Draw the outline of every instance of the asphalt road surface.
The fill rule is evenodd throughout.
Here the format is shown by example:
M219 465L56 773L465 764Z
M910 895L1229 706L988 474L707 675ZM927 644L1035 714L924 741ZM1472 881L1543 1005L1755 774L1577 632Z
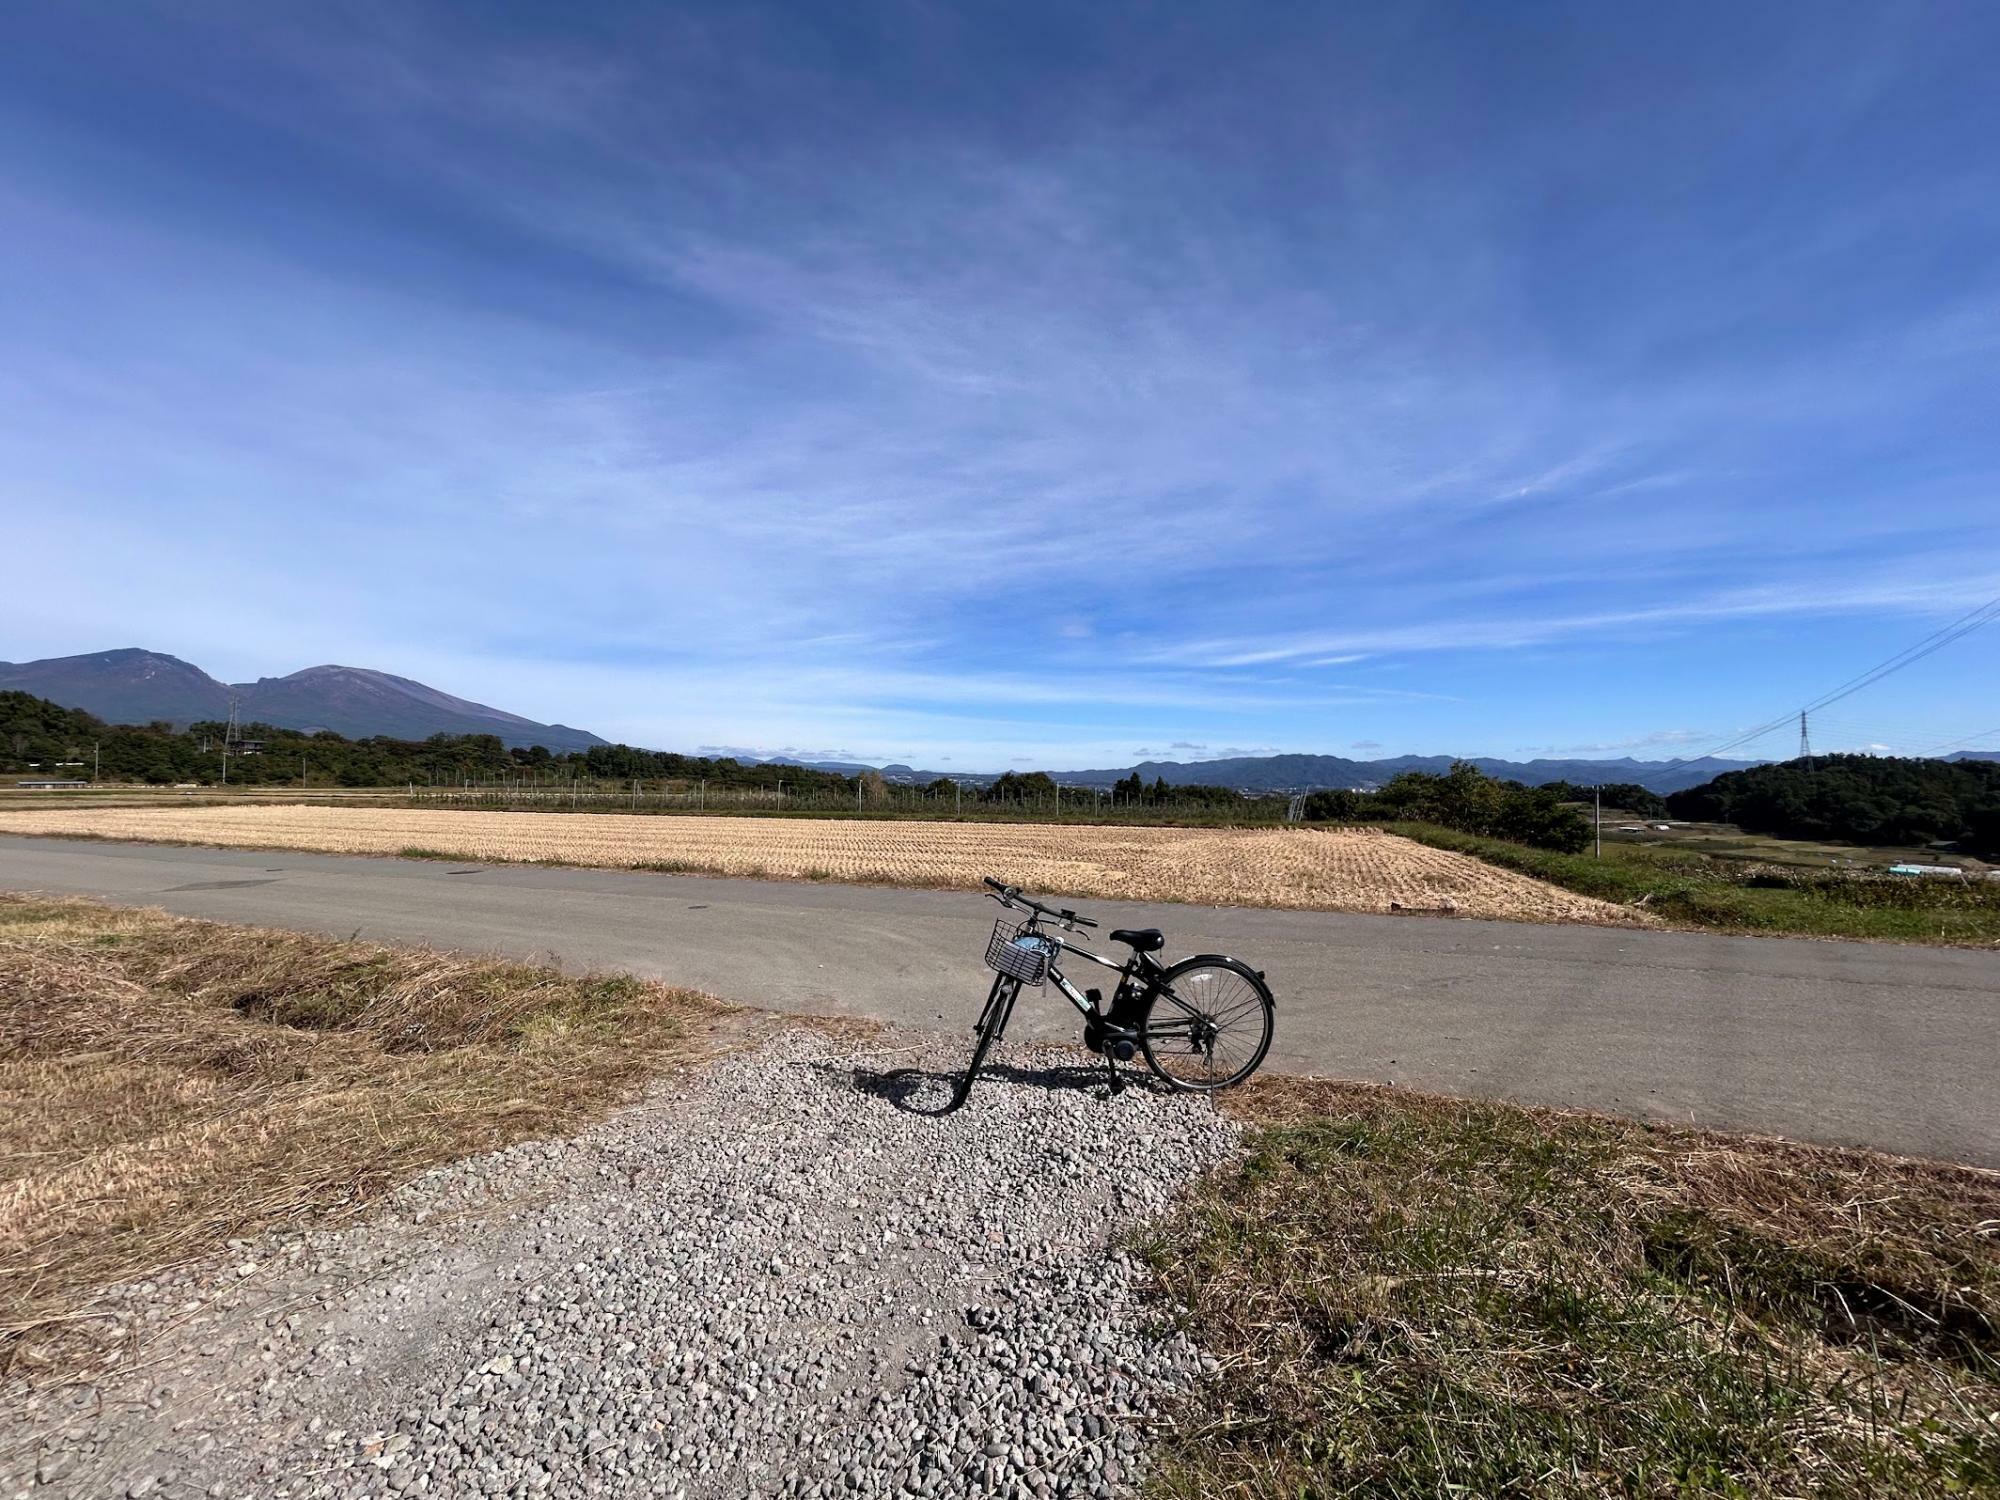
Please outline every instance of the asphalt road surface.
M1279 1000L1270 1066L1888 1150L2000 1166L2000 954L1915 947L1455 920L1092 902L1078 903L1107 927L1160 925L1169 936L1168 954L1230 952L1265 970ZM196 916L536 958L644 974L754 1005L789 1011L875 1017L912 1026L970 1026L988 979L980 960L997 906L965 893L79 841L0 837L0 889L79 893ZM1072 1036L1075 1015L1053 990L1025 995L1010 1035Z

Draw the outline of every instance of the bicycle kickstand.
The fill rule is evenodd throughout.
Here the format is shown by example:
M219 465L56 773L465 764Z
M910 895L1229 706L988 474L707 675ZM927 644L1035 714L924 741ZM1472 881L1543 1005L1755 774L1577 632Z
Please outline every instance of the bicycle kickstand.
M1110 1097L1119 1096L1125 1086L1125 1081L1118 1071L1116 1058L1110 1046L1106 1044L1101 1054L1105 1066Z

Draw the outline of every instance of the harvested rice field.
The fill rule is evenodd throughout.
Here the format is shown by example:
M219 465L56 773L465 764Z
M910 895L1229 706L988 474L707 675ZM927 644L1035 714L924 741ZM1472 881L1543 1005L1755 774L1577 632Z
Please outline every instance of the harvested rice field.
M1174 828L512 812L256 805L200 808L68 808L0 813L0 832L385 855L424 855L472 861L521 861L768 878L974 889L990 873L1036 891L1072 896L1275 908L1387 912L1396 907L1530 921L1639 922L1637 913L1456 854L1372 830Z

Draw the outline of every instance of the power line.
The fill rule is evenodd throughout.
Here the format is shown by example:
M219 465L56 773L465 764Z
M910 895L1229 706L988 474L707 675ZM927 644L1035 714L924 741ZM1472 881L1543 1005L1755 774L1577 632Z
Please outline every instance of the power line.
M1797 716L1803 729L1805 716L1850 696L1907 667L2000 617L2000 595L1995 596L1947 625L1797 709L1792 710L1701 753L1671 761L1637 778L1641 782L1662 776L1701 759L1713 757L1773 733Z
M2000 743L2000 726L1946 742L1941 742L1928 748L1923 753L1928 756L1946 753L1970 746L1977 741L1992 740Z
M1849 696L1916 662L2000 617L2000 595L1990 600L1930 636L1805 705L1803 711L1811 713Z

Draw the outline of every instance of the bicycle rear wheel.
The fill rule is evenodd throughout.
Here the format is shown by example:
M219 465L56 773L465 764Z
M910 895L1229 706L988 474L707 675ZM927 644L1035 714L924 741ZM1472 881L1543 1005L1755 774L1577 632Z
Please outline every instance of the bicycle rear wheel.
M1264 1060L1273 1035L1274 1005L1270 990L1254 969L1234 959L1205 956L1186 959L1168 969L1157 981L1141 1026L1140 1043L1148 1066L1163 1082L1180 1091L1210 1091L1229 1087L1249 1077Z

